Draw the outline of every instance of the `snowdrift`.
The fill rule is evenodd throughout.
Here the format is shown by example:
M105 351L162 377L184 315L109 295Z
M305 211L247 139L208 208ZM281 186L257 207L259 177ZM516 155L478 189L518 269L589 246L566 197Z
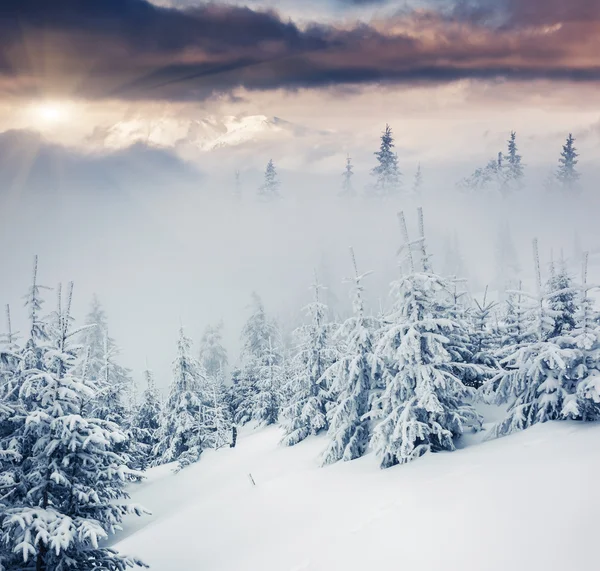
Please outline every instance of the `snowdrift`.
M205 453L200 462L175 475L170 465L150 470L148 480L132 488L132 498L154 512L152 516L128 521L115 546L123 553L141 557L155 571L193 570L212 571L350 571L382 570L427 571L576 571L595 567L600 491L597 484L600 467L600 426L563 422L538 425L524 432L495 441L473 444L455 452L430 455L404 466L380 470L373 454L352 462L320 468L317 460L326 440L314 437L290 449L279 446L280 429L272 428L242 433L237 448Z

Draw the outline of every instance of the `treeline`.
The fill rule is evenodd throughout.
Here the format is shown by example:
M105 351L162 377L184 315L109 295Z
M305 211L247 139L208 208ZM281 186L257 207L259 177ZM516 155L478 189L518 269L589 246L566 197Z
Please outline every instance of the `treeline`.
M518 149L516 134L513 130L507 142L506 151L501 151L484 166L478 168L472 173L458 182L456 186L461 192L476 193L491 193L506 196L523 190L526 181L525 164ZM375 152L376 165L371 171L372 182L364 190L365 195L375 197L406 195L419 196L423 192L424 186L423 172L419 163L411 183L406 181L399 167L393 134L390 126L386 125L381 137L379 150ZM569 134L559 156L557 167L549 174L544 182L546 190L563 192L568 195L575 195L581 191L578 153L573 135ZM268 161L263 180L256 194L262 200L281 199L281 185L273 159ZM348 154L340 186L339 195L347 197L357 196L358 192L353 181L355 173L351 157ZM240 171L235 171L234 195L239 198L242 193L242 184Z
M20 337L9 325L0 353L0 513L2 566L9 569L120 569L142 563L101 546L99 541L116 530L126 513L143 514L143 509L128 504L124 483L141 478L144 468L174 462L177 471L199 460L204 450L235 446L238 427L248 423L282 426L282 445L292 446L316 434L326 434L321 464L353 460L372 450L382 468L410 462L429 452L452 451L465 430L479 430L483 421L475 409L476 400L508 405L506 416L489 432L490 437L502 436L544 421L566 419L593 421L600 416L600 318L589 293L594 287L587 282L587 255L583 255L581 276L577 281L570 275L564 258L551 263L543 280L537 245L534 241L535 291L526 291L519 281L499 300L473 299L460 276L436 273L426 244L423 214L419 208L416 238L410 238L403 212L398 217L401 232L400 277L391 284L391 308L374 314L364 306L369 272L363 272L351 249L352 315L339 324L331 319L317 276L312 283L313 300L305 309L306 320L294 333L292 343L286 343L277 322L268 315L258 295L254 294L251 314L241 332L242 350L236 365L230 368L219 325L206 328L197 353L182 328L179 332L167 398L161 399L150 369L145 371L146 387L138 400L130 372L118 364L118 352L97 299L83 325L76 328L71 312L72 286L57 289L56 309L46 317L36 268L26 298L30 329Z

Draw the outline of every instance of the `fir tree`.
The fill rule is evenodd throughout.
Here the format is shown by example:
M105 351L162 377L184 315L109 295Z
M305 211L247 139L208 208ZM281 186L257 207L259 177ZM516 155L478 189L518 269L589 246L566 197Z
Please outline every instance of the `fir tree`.
M280 182L278 178L276 169L272 160L269 160L264 175L264 181L259 190L259 197L265 200L280 198Z
M352 161L350 156L348 155L346 159L346 166L344 171L342 175L342 188L340 194L343 196L355 196L355 191L352 182L352 178L354 175Z
M204 380L199 362L191 356L191 340L185 334L182 326L179 332L179 337L177 345L177 355L173 365L173 375L168 397L164 405L154 453L159 464L177 461L179 469L198 461L202 452L206 435L203 426L205 396L202 391Z
M94 387L85 377L77 376L75 364L79 350L69 342L77 332L71 329L71 288L64 307L59 286L58 307L50 322L42 323L48 340L35 345L29 342L24 354L19 393L25 413L25 420L11 437L20 443L20 454L13 459L8 470L19 473L18 485L14 486L9 507L2 512L2 543L11 549L7 568L18 569L34 568L45 571L75 569L81 570L104 569L119 571L142 563L135 559L124 557L112 549L99 546L99 542L118 529L124 516L131 513L142 514L144 509L122 502L128 498L123 485L130 472L127 455L117 452L117 446L127 438L115 423L89 416L88 404L94 395ZM30 341L37 336L36 328L32 328Z
M378 163L376 167L372 169L372 174L375 178L375 185L374 190L377 196L387 196L397 194L401 189L401 174L398 167L397 160L397 156L393 149L395 145L391 127L387 123L381 138L380 150L375 153Z
M372 404L381 389L382 362L374 354L371 326L373 321L365 315L362 282L368 273L359 275L353 251L350 249L356 277L352 278L354 286L352 291L354 316L344 322L337 333L343 340L343 352L335 363L325 372L331 383L331 394L336 398L328 413L329 428L328 435L330 441L322 456L322 464L327 465L341 460L348 461L358 458L366 452L371 434L371 423L369 417L373 411Z
M227 398L227 394L224 384L222 368L217 371L215 375L207 377L206 394L206 401L204 419L204 428L206 432L206 445L215 449L218 449L224 446L232 444L232 432L233 426Z
M565 192L572 193L580 191L579 184L580 174L577 168L579 154L576 151L574 144L575 139L570 133L567 138L566 142L563 146L559 161L559 166L556 175L557 180L561 188Z
M328 429L327 414L327 407L331 400L324 377L326 371L336 359L336 351L331 342L332 326L327 321L327 306L320 301L320 291L324 288L318 281L315 274L314 293L314 301L305 308L306 314L310 321L308 325L299 328L296 333L300 338L299 349L292 362L292 373L286 392L289 396L282 412L285 435L282 441L286 446L294 445L308 437Z
M546 285L546 295L548 302L551 317L553 321L552 329L549 335L551 337L557 337L567 334L575 328L575 318L577 311L577 305L576 301L577 293L577 289L573 287L572 280L568 273L564 259L561 259L557 269L552 262L550 269L550 276Z
M257 364L256 393L254 399L252 416L259 424L268 426L277 422L279 416L280 398L281 388L283 384L284 376L284 370L282 364L282 356L270 336L266 350Z

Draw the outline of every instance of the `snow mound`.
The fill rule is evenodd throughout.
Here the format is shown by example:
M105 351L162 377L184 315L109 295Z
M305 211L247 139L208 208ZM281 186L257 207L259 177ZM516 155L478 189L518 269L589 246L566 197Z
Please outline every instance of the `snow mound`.
M404 569L410 571L540 571L588 569L596 557L596 515L600 509L600 491L596 483L600 462L600 426L564 422L538 425L522 433L486 443L471 445L455 452L429 455L412 463L381 471L373 455L320 469L317 458L327 442L322 438L311 438L290 449L277 445L282 433L276 428L242 433L237 448L205 453L200 462L175 475L169 465L151 470L147 481L132 488L133 499L153 511L153 516L129 521L115 548L126 554L138 555L156 571L179 569L213 571L354 571Z

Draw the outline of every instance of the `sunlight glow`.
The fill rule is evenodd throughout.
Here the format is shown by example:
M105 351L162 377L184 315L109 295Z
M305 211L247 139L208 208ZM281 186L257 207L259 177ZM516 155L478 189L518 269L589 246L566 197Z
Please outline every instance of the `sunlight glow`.
M46 102L35 105L34 110L36 117L47 123L55 123L65 121L69 115L67 106L63 103L53 102Z

